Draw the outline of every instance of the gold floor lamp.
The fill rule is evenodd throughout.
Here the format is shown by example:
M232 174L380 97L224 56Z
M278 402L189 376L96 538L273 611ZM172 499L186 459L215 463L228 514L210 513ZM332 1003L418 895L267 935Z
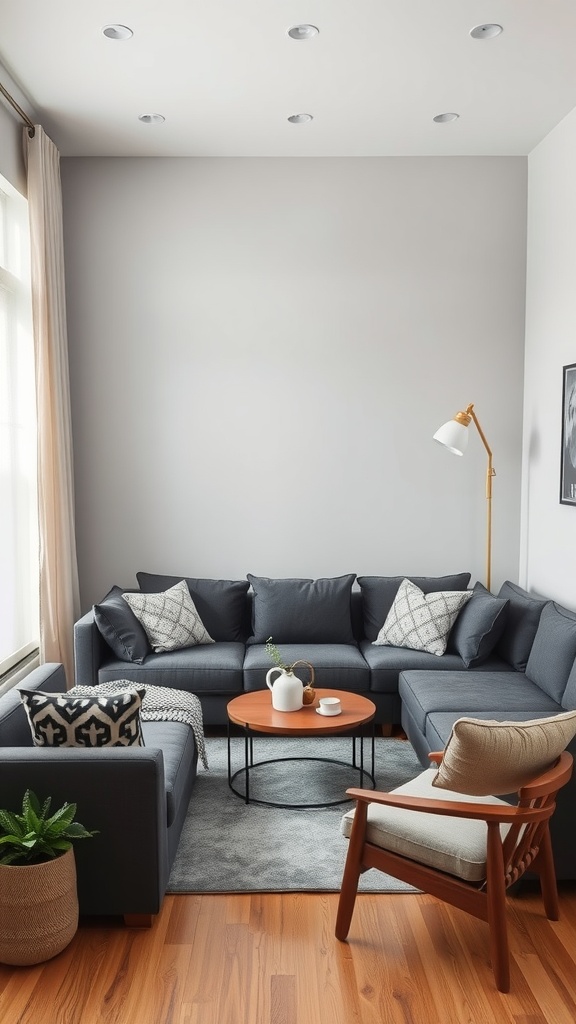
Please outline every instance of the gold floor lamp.
M469 435L467 429L472 419L488 455L488 463L486 481L487 518L486 576L486 589L491 590L491 537L492 527L491 523L492 509L492 479L495 474L492 463L492 452L475 413L473 404L469 404L465 411L458 412L452 419L441 426L433 436L434 440L456 455L462 456L466 449Z

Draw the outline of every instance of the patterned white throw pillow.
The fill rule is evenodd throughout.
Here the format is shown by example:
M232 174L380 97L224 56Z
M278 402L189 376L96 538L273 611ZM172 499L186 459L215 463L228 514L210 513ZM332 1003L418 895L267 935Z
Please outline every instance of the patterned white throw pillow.
M460 611L472 596L472 591L443 591L426 594L408 579L404 579L400 585L394 602L373 645L389 645L427 652L440 656L445 652L450 632Z
M140 711L146 689L134 687L132 691L123 690L104 695L90 693L83 696L71 696L67 693L58 694L20 689L20 695L27 714L35 746L68 747L143 746Z
M214 643L201 621L185 580L181 580L178 584L163 592L150 594L138 593L123 593L123 597L143 626L152 647L156 653L171 651L195 645Z

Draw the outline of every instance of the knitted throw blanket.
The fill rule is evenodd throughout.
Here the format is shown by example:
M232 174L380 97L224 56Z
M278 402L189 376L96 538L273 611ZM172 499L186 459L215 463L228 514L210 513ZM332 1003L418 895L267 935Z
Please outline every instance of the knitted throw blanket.
M208 770L208 764L205 746L202 710L199 698L194 694L177 689L146 684L141 685L128 680L116 680L91 686L81 685L72 687L67 693L72 696L106 696L126 690L133 692L144 689L145 693L140 714L143 721L176 721L189 725L193 731L199 757L204 768Z

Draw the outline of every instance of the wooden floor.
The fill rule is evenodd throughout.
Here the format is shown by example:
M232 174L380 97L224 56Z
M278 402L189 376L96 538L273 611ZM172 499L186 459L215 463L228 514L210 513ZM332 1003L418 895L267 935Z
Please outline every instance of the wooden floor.
M512 990L507 996L496 991L488 960L486 926L426 895L359 895L348 943L338 943L333 934L337 897L333 894L232 895L168 896L151 930L127 929L117 920L85 919L70 946L51 962L31 968L0 967L0 1021L4 1024L248 1024L506 1024L572 1024L576 1020L576 884L561 885L561 921L551 923L544 917L537 890L530 884L508 900L512 962Z

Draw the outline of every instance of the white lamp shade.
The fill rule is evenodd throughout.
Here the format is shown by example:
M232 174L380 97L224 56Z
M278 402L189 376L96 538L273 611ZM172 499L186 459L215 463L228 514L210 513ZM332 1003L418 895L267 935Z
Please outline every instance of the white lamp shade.
M469 433L467 427L453 419L440 427L433 436L433 439L445 447L451 452L456 455L462 456L466 449L468 443Z

